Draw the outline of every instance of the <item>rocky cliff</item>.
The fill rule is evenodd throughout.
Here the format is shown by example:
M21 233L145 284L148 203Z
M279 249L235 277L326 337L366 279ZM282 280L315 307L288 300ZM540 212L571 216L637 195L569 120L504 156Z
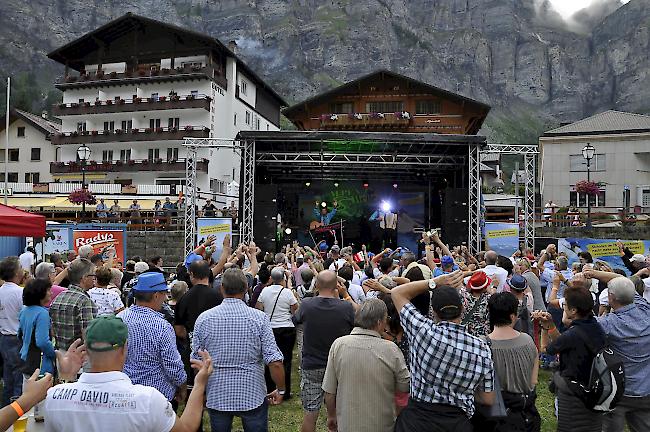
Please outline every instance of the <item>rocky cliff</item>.
M495 141L534 141L541 130L559 122L575 120L598 111L611 108L641 112L650 111L650 65L649 54L650 0L632 0L623 7L610 7L604 15L583 14L580 31L571 28L554 13L546 0L310 0L33 0L29 1L5 0L0 3L0 77L11 73L17 80L16 100L36 110L57 98L51 84L63 69L44 56L49 51L128 11L209 33L225 42L235 39L238 43L238 53L288 100L294 102L378 68L387 68L491 104L495 108L488 121L486 133Z

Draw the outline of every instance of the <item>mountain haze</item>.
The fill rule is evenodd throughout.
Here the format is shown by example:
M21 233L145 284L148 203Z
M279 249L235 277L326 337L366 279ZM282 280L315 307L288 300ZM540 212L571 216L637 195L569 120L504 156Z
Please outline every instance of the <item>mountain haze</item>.
M379 68L386 68L490 104L494 108L488 119L485 132L493 142L534 142L541 131L560 122L571 121L610 108L640 112L650 112L650 0L632 0L620 8L617 1L601 0L598 8L581 11L569 20L563 20L545 0L161 0L33 0L29 1L5 0L0 3L0 78L10 73L16 82L13 101L36 112L59 97L51 84L63 73L63 67L47 59L46 53L127 12L132 12L210 34L225 43L236 39L239 55L281 94L292 103Z

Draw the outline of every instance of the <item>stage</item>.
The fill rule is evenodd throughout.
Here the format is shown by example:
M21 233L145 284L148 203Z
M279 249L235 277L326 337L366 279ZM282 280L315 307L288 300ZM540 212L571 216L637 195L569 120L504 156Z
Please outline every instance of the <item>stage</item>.
M386 200L398 215L397 243L416 249L420 230L440 227L444 237L457 244L467 243L470 206L479 204L469 202L469 172L475 169L478 177L478 153L486 143L484 136L466 135L378 132L312 131L242 131L237 138L254 156L254 165L242 167L242 184L247 185L247 176L254 177L254 186L247 197L244 191L240 208L246 209L246 203L252 199L251 233L259 245L266 250L278 249L291 240L310 241L309 226L316 218L313 212L317 201L326 203L326 210L330 212L336 200L338 207L331 224L343 219L343 240L345 244L371 244L376 248L380 229L377 222L367 221L370 216Z

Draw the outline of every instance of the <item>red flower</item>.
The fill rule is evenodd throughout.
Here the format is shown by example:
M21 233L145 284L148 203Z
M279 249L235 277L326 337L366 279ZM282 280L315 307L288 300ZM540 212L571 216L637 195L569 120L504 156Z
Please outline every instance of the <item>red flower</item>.
M96 204L97 201L95 197L89 190L85 189L78 189L73 191L69 194L68 199L71 203L76 204L81 204L85 202L87 204Z

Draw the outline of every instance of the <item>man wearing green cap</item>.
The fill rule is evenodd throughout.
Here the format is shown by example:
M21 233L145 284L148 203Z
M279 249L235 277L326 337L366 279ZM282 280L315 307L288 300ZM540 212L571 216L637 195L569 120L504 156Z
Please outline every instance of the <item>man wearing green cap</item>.
M178 418L175 414L170 403L164 395L154 388L135 384L122 372L127 356L128 328L122 320L114 316L102 316L92 321L86 331L86 348L91 367L89 372L83 373L76 383L61 384L51 388L48 392L45 404L45 431L85 432L106 430L109 426L112 430L142 432L195 432L200 425L206 384L212 370L212 362L208 353L204 351L200 353L202 360L192 360L192 365L198 372L195 378L195 384L182 416Z

